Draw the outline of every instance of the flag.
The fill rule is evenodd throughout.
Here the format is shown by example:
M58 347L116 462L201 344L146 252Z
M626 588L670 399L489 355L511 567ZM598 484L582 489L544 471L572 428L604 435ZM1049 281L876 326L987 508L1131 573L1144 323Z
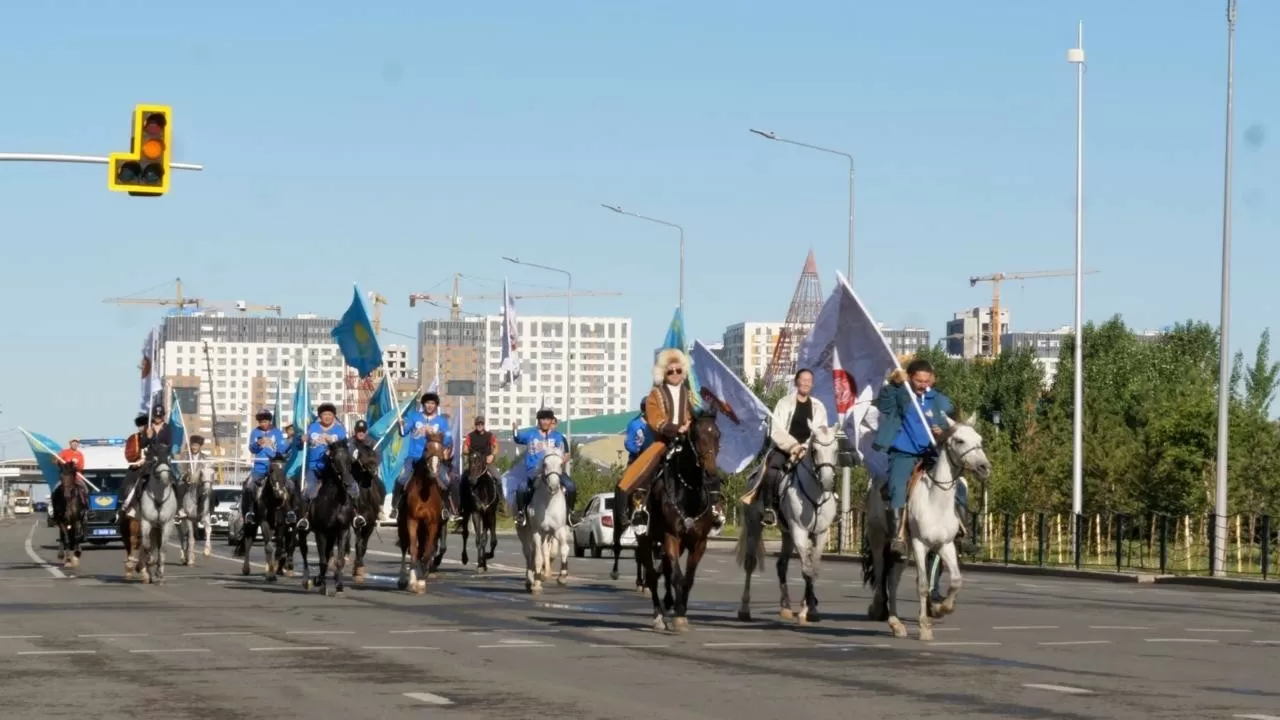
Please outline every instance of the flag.
M371 426L385 414L396 408L396 403L391 388L389 376L384 374L380 384L370 398L365 417L366 423Z
M353 301L338 323L331 331L331 336L338 345L346 364L356 369L361 379L368 376L383 363L382 351L358 290L354 289Z
M46 436L35 433L31 433L22 428L18 428L26 438L33 454L40 472L51 492L57 488L60 483L60 464L57 458L62 449L59 444Z
M176 457L180 455L185 444L186 430L177 396L175 390L171 390L171 404L168 422L171 436L171 446L170 451L172 456Z
M770 411L741 379L699 341L695 341L690 353L700 387L701 398L707 406L717 410L716 424L721 434L720 450L716 465L726 473L742 472L759 453L765 442Z
M398 421L415 404L417 392L409 398L397 409L393 407L369 426L368 435L375 441L375 449L380 449L379 462L385 489L389 492L393 489L395 481L399 476L407 459L409 439L400 435Z
M453 419L452 431L454 452L453 463L455 472L460 476L462 469L462 458L463 418L464 414L463 407L459 400L457 411Z
M509 296L506 280L504 279L501 343L501 361L498 369L503 373L501 387L505 388L521 377L521 364L519 356L520 340L513 298Z
M287 462L286 473L288 477L301 477L307 452L307 430L312 420L311 403L307 381L307 368L304 364L303 370L295 389L292 412L292 422L295 428L295 432L302 438L303 445L301 450L291 450Z
M149 414L163 388L158 328L153 328L148 334L142 349L142 359L139 367L141 380L141 413Z
M675 348L685 353L687 346L685 341L684 322L681 308L677 308L673 316L662 345L661 349ZM692 366L687 380L690 390L689 396L695 410L702 407L702 399L696 369ZM695 361L690 358L691 365L696 365Z
M865 465L875 478L887 470L887 457L871 448L877 416L872 404L891 372L901 366L871 315L843 276L837 272L837 285L820 311L812 329L800 348L797 366L810 368L814 373L813 395L834 411L846 434L856 445ZM923 415L917 403L915 410Z

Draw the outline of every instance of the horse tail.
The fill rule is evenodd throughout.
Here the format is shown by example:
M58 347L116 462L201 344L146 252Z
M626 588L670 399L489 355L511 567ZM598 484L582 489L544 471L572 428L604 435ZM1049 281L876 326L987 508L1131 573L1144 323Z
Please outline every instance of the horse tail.
M870 543L863 547L861 559L862 573L862 585L866 586L872 582L874 578L874 560Z
M758 522L754 522L751 513L746 513L747 517L743 532L740 533L735 546L735 559L739 568L746 568L748 564L752 565L757 572L763 572L764 563L760 561L764 558L766 552L763 529Z

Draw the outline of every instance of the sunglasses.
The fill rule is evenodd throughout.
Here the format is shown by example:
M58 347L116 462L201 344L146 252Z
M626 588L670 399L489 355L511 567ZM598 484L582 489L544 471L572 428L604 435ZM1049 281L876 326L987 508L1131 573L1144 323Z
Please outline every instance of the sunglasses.
M667 370L666 375L670 376L673 375L682 375L684 371L679 368Z

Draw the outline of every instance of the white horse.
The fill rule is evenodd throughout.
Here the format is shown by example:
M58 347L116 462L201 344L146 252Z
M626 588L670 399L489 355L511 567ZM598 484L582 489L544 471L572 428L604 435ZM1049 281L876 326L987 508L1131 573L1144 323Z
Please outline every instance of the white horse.
M211 542L210 521L212 497L212 470L206 463L198 461L190 467L184 479L185 489L181 506L186 516L177 521L180 539L183 565L195 565L195 528L203 528L205 533L203 553L208 558L211 554Z
M528 504L529 519L518 530L526 561L526 590L535 595L542 593L542 580L551 577L553 559L559 559L560 571L555 580L562 585L567 584L569 548L573 544L567 520L567 508L561 480L564 474L563 459L560 454L550 453L543 458L538 476L535 480L533 495Z
M817 610L818 601L814 589L829 531L837 513L837 504L834 494L835 471L838 449L835 426L815 426L810 422L811 437L807 444L805 456L781 481L779 494L782 523L782 543L777 563L777 571L781 595L779 616L787 621L793 617L787 583L788 562L793 551L798 551L805 585L804 595L797 619L800 624L819 621ZM744 531L740 535L736 549L738 565L747 571L738 617L741 621L750 621L750 592L751 576L758 566L762 568L765 553L761 520L762 508L758 500L747 507Z
M139 560L139 575L144 584L153 581L150 569L154 568L155 583L164 583L164 549L167 544L174 525L173 521L177 511L177 505L170 466L162 461L153 464L148 476L139 490L139 516L142 547Z
M935 467L931 472L922 475L909 493L907 504L907 527L916 568L919 599L919 640L932 641L932 618L953 613L957 595L963 584L954 541L959 529L959 519L956 510L956 488L962 473L971 472L984 479L988 477L991 469L983 448L983 439L973 426L975 416L950 424L937 439L940 449ZM907 637L906 628L897 615L896 593L904 568L904 559L890 554L890 529L886 511L887 505L873 480L869 485L866 503L868 550L863 558L864 584L874 578L874 598L867 615L873 620L887 620L895 637ZM927 565L927 556L931 551L938 554L949 575L949 586L945 597L939 603L930 599L931 574Z

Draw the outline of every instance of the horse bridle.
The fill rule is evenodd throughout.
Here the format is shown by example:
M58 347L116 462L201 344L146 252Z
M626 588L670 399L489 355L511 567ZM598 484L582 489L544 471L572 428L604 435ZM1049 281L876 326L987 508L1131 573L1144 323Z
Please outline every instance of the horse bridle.
M793 464L791 483L804 498L817 510L827 503L834 500L834 492L823 491L818 499L811 497L802 484L794 481L795 468L804 465L811 469L814 479L820 478L820 471L824 468L831 468L834 474L837 465L833 462L815 462L815 450L812 439L805 443L806 449L803 459Z
M484 454L471 453L469 457L479 457L483 463L484 468L479 477L474 478L469 476L467 479L473 487L486 479L492 484L497 484L497 479L489 471L488 463L484 462L488 456ZM487 503L477 506L477 510L486 511L496 504L498 498L501 494L501 486L494 488L495 491ZM474 491L472 497L474 502Z
M984 449L984 442L978 442L957 455L952 447L951 439L955 436L951 435L946 438L943 452L947 454L948 461L957 468L963 471L963 461L970 453ZM936 487L944 492L953 490L959 481L962 473L955 473L949 483L939 483L936 478L936 469L927 474L931 483Z

